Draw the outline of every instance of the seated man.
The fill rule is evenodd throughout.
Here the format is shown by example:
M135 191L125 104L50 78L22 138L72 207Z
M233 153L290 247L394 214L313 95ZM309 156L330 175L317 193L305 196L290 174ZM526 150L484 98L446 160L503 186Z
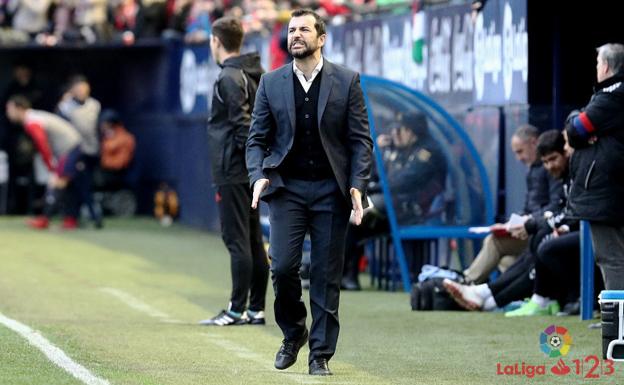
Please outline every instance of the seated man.
M497 307L502 307L513 301L522 299L531 294L534 288L535 266L535 257L539 252L540 246L552 238L570 231L570 227L577 226L572 222L564 222L567 199L568 174L567 157L564 148L563 136L557 130L551 130L540 135L536 146L537 153L549 174L558 181L565 181L565 184L560 184L562 197L557 203L557 207L554 213L549 211L540 217L532 217L526 221L523 227L529 236L529 246L521 254L517 261L493 283L474 285L464 285L445 279L443 285L459 305L469 310L492 310ZM560 310L557 303L540 301L540 305L545 305L542 313L555 314Z
M138 178L132 169L132 165L135 154L136 143L134 135L127 129L116 111L108 109L101 113L98 124L98 132L100 136L101 151L97 167L94 174L94 185L96 193L95 197L104 215L121 216L130 216L135 214L137 205L136 196Z
M528 166L529 170L526 176L527 193L524 208L521 214L524 222L531 218L540 218L545 211L554 211L558 205L562 194L561 182L549 176L536 152L537 140L539 134L538 129L530 125L522 125L517 129L512 137L511 146L517 160ZM482 248L473 262L464 272L465 277L468 282L477 284L487 282L491 272L498 267L503 272L513 264L519 254L528 246L527 235L521 226L515 229L513 235L507 231L504 224L497 224L492 227L493 232L484 239Z
M533 293L529 301L518 309L505 313L505 317L544 315L556 314L560 307L577 302L580 292L580 245L579 224L578 220L570 218L569 211L567 207L558 215L552 215L547 218L542 219L542 223L534 223L535 226L546 227L545 223L552 229L551 233L541 241L537 249L535 263L535 275ZM554 129L541 134L538 149L545 168L552 174L560 174L563 181L567 197L571 183L569 175L569 155L565 149L565 140L563 134Z
M100 162L102 169L113 172L117 172L125 170L133 159L135 147L135 140L133 135L127 130L116 112L111 110L105 110L100 117L100 124L99 128L101 136L101 149Z
M381 149L389 188L392 194L397 221L402 225L409 225L426 223L433 217L432 210L434 199L444 191L447 172L447 161L439 145L430 134L426 117L418 112L402 114L388 135L378 135L377 146ZM377 178L372 177L368 189L371 206L366 210L361 226L349 226L347 230L347 241L345 249L345 261L342 288L349 290L358 290L358 260L363 253L362 240L389 231L382 191Z
M378 146L382 151L388 186L392 196L397 222L403 225L412 225L426 223L430 218L430 210L436 196L444 191L447 172L447 161L439 145L431 135L426 118L423 114L417 112L400 115L398 124L391 129L389 141L382 134L378 138ZM384 206L383 202L373 199L379 195L371 194L374 206L379 208Z

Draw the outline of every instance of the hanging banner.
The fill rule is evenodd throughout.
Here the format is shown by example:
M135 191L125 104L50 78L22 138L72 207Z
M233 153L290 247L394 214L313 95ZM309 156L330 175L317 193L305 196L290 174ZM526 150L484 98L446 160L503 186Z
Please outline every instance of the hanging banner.
M527 103L528 87L528 37L526 27L527 4L525 0L501 0L497 1L489 1L476 18L474 28L474 104L496 104Z

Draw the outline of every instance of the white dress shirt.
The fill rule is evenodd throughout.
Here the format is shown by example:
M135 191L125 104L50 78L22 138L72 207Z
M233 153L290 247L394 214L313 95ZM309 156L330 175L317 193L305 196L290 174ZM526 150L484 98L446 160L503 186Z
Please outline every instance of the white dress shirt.
M323 67L323 57L322 54L318 63L314 69L309 79L306 79L304 73L300 70L297 67L293 59L293 71L299 80L306 93L308 92L314 80Z

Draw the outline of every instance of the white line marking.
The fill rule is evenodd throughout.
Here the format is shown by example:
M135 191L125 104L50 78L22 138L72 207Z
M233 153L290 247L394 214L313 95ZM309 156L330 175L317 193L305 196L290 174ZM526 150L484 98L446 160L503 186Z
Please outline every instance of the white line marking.
M231 352L240 358L249 359L253 360L264 365L268 363L263 359L261 355L250 350L244 347L234 345L230 342L224 339L216 337L216 338L211 336L211 341L216 345L222 348Z
M121 301L128 306L136 310L146 314L154 318L159 318L162 322L173 323L181 323L183 322L172 318L167 314L151 306L128 293L119 289L106 287L98 289L103 292L111 295L115 297Z
M164 322L181 323L182 322L172 318L167 314L157 309L122 290L108 287L103 287L98 289L103 292L111 295L117 298L130 307L146 314L152 317L157 318ZM233 343L227 339L212 335L206 334L209 338L211 342L225 350L226 350L240 358L253 361L272 371L273 366L268 366L267 360L263 356L244 347ZM292 375L284 378L289 378L298 383L313 384L320 384L325 382L310 378L308 374L302 374L288 373ZM219 327L231 327L235 328L238 326L216 326ZM349 382L343 382L339 384L352 384Z
M60 349L53 345L37 331L15 320L9 318L0 313L0 323L25 338L29 343L37 348L47 356L49 360L79 380L88 385L111 385L108 381L94 375L87 369L74 361L69 357Z
M275 371L274 367L268 364L267 359L261 355L244 347L236 345L227 339L217 336L206 334L209 340L214 344L226 350L240 358L253 361L266 368L272 371ZM314 378L310 378L311 376L307 374L300 373L286 372L284 377L293 381L299 384L322 384L327 382ZM348 381L342 382L336 382L332 381L331 384L354 384ZM231 326L235 328L238 326Z

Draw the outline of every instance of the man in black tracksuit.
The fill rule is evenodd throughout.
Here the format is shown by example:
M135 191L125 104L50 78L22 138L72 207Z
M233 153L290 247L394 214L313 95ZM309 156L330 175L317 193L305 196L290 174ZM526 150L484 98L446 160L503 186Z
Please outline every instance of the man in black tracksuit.
M624 44L606 44L598 48L597 63L597 81L596 90L589 103L582 111L575 111L569 115L566 124L566 131L570 146L575 149L571 161L571 173L573 182L570 194L570 204L573 215L590 222L592 238L596 262L600 267L607 290L624 290L624 198L624 119Z
M243 33L241 23L233 18L222 18L213 23L210 43L213 56L222 69L214 86L211 115L208 133L213 181L217 191L216 198L220 214L222 237L231 257L232 292L228 308L213 318L201 321L200 324L221 326L247 324L264 324L265 297L268 280L268 262L263 243L258 211L251 209L251 193L245 159L245 144L247 140L256 91L263 71L258 53L240 55Z

